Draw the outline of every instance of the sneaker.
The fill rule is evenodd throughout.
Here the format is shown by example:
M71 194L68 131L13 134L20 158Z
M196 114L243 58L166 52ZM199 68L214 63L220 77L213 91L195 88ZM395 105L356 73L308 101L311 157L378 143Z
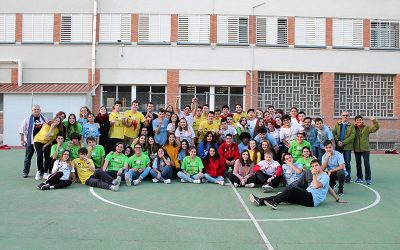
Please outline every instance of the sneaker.
M339 189L338 192L338 196L342 196L343 194L343 189Z
M206 183L206 180L204 179L200 179L202 183Z
M154 178L152 180L153 183L158 183L160 181L158 179Z
M362 179L358 178L353 182L358 183L362 183L364 181Z
M127 186L131 186L132 182L132 181L129 174L127 173L126 172L124 178L125 176L125 181Z
M278 209L277 208L277 206L276 202L275 202L271 200L264 200L264 204L270 207L274 210Z
M171 184L171 179L165 179L164 182L166 184Z
M217 184L223 186L224 186L225 182L224 184L224 181L217 181Z
M115 192L117 192L119 190L119 186L117 185L113 185L110 187L110 191L111 190Z
M48 173L44 173L43 175L43 179L47 180L49 176L49 174Z
M22 177L23 175L23 178L27 178L28 176L28 174L27 173L23 173Z
M350 183L351 182L351 178L350 177L346 177L345 182L346 183Z
M113 180L112 184L115 185L119 186L121 182L121 176L117 176L117 178Z
M253 183L248 183L250 184L245 184L245 187L248 188L254 188L255 186L255 184Z
M366 184L369 185L373 184L372 183L372 181L370 180L366 180Z
M234 183L234 187L236 188L240 185L238 183Z
M40 180L41 179L41 175L40 171L37 171L35 176L35 180Z
M43 191L46 190L50 190L50 185L48 184L44 184L46 185L41 186L41 188L39 188Z
M186 183L187 181L183 179L181 179L181 183Z
M262 191L263 189L264 193L273 191L275 189L273 187L268 184L266 184L262 186Z
M37 185L38 190L39 189L43 188L41 187L47 184L43 182L44 183L40 183L39 185Z
M249 196L250 202L252 202L254 205L259 206L260 206L260 200L259 198L255 196L251 193Z
M197 179L193 181L193 183L198 184L202 183L201 182L201 180L199 179Z
M135 186L139 184L141 181L140 179L137 179L133 181L133 185Z

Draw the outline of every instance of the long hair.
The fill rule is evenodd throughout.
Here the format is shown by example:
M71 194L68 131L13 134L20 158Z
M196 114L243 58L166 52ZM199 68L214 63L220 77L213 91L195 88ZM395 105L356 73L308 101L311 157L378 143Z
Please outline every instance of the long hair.
M184 120L186 122L186 126L184 130L188 131L190 129L188 128L189 126L186 119L185 118L181 118L180 120L179 118L179 121ZM178 125L179 131L182 131L183 130L180 124Z
M208 135L212 134L210 135L212 135L212 139L210 143L212 146L216 143L217 143L217 141L214 135L211 131L208 131L204 136L203 140L202 140L205 146L208 142L207 139Z
M186 143L187 147L185 150L185 155L188 156L189 154L190 146L189 142L185 139L184 138L181 142L181 146L184 142ZM182 151L182 146L181 149Z
M164 148L159 148L157 151L157 157L156 155L157 163L157 168L159 169L161 165L161 161L163 161L163 159L158 156L158 150L161 150L159 149L163 150L164 154L164 156L166 159L170 158L167 152Z
M204 159L204 162L207 166L210 162L210 159L213 159L215 162L220 157L217 150L214 146L210 146L210 147L206 156ZM210 154L210 150L213 149L214 149L215 153L215 155L211 157Z
M109 118L107 108L104 106L100 107L100 108L104 107L106 109L106 113L105 114L101 114L100 111L95 118L95 122L100 123L98 122L102 122L109 121Z
M169 138L171 135L174 136L174 141L172 146L175 147L179 146L178 145L176 141L176 138L174 133L168 133L167 140L164 145L165 146L169 145Z
M77 122L76 115L72 113L72 115L71 113L68 117L67 124L67 131L69 132L72 126L74 129L74 131L77 131ZM73 117L75 121L75 123L73 124L70 123L69 120L72 116Z
M261 127L259 126L259 122L262 121L263 121L264 125L263 126L265 129L265 123L263 118L258 118L254 129L254 135L257 135L259 130Z
M69 168L70 169L72 169L72 167L71 154L70 150L66 149L62 151L61 155L58 160L59 160L59 165L63 157L64 152L68 152L69 154L68 160L66 161L67 165Z
M242 151L241 155L240 153L239 162L240 162L242 166L251 166L251 165L253 162L250 157L249 151L247 150L243 150L245 151ZM246 151L249 156L247 161L244 160L242 156Z
M158 148L159 148L156 142L155 141L153 136L149 136L148 138L147 136L148 150L149 155L155 152L157 152ZM153 144L152 146L149 142L150 137L151 138L152 138L154 143Z
M172 113L170 119L169 118L169 123L172 123L172 116L174 116L174 114L177 118L174 125L175 125L175 129L178 128L179 124L179 122L180 120L178 115L174 113Z

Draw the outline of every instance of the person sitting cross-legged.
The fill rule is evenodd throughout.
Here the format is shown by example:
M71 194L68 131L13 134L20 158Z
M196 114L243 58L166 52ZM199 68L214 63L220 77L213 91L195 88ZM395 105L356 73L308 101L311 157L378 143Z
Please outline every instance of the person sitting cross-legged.
M196 147L191 147L189 151L189 156L187 156L183 159L181 167L181 171L178 172L177 175L181 180L182 183L188 182L192 183L199 184L201 183L201 179L204 177L202 171L204 167L200 157L196 156L197 151Z
M273 160L273 153L270 151L266 151L264 154L264 160L261 161L254 166L254 169L255 175L258 181L262 186L263 191L265 192L269 192L271 191L279 185L282 180L282 175L281 177L282 169L282 168L278 162Z
M142 152L142 147L139 142L134 145L134 155L128 158L124 165L125 175L124 175L127 186L131 186L133 179L133 185L137 185L149 175L151 168L151 163L150 159L147 155Z
M154 182L152 183L162 182L166 184L170 184L171 182L172 174L171 161L165 149L161 148L160 147L157 151L157 157L154 159L152 167L150 173L153 177L152 181Z

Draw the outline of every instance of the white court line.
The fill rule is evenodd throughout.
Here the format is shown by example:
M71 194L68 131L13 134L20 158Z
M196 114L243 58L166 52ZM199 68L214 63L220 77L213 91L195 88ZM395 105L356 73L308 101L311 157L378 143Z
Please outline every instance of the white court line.
M243 207L246 211L248 215L253 223L257 230L264 242L267 248L267 249L272 250L274 249L264 232L261 228L257 221L253 215L250 211L240 195L232 184L228 178L229 183L231 183L231 186L233 190Z
M173 214L157 212L141 209L131 207L119 204L108 200L95 193L93 187L90 187L89 189L92 195L98 199L109 204L128 209L141 212L152 214L182 218L193 219L203 220L220 221L224 221L245 222L250 221L250 219L228 218L221 218L203 217L189 216ZM346 212L328 215L324 215L311 217L286 218L276 219L257 219L256 221L260 222L277 221L297 221L301 220L320 219L341 216L351 214L363 211L373 207L380 203L381 197L379 193L370 187L363 184L357 184L368 189L374 193L376 197L375 201L369 205L365 207L358 209Z

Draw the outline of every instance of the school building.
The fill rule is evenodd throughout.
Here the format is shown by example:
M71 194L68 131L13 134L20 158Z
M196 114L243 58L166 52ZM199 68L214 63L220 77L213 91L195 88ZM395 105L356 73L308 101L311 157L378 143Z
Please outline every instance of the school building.
M326 124L333 126L343 110L349 110L352 116L360 114L366 117L376 116L381 126L379 132L371 136L374 146L383 149L390 148L400 141L400 38L400 1L392 0L338 0L334 1L320 0L201 0L78 0L60 1L0 0L0 96L0 134L4 133L4 144L19 145L18 129L23 118L29 115L32 104L40 104L43 112L48 118L61 110L67 113L78 113L81 106L89 106L96 113L102 104L110 109L115 100L122 100L127 109L133 99L140 100L142 110L146 102L152 101L157 108L173 103L177 95L181 96L181 105L188 104L192 96L197 96L200 103L209 103L211 110L228 103L233 110L235 103L242 103L246 109L252 107L264 110L271 104L286 111L294 105L311 117L323 117Z

